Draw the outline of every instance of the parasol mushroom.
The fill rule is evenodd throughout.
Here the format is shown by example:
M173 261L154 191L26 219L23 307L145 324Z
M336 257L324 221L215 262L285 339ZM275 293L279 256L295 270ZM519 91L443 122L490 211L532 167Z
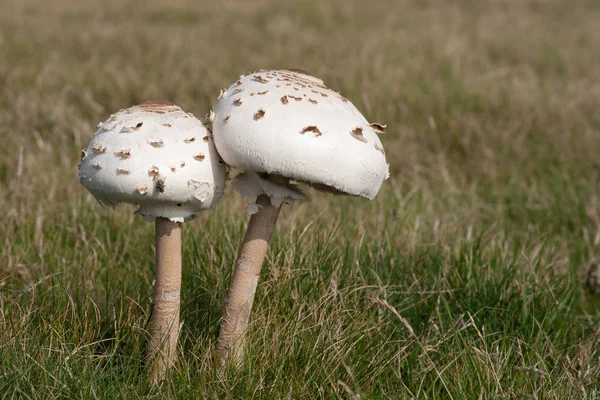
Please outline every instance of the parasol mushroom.
M83 150L79 171L80 182L97 200L101 205L118 206L121 202L139 205L136 213L155 223L156 259L155 291L151 319L151 338L147 352L152 364L151 376L155 382L163 377L167 368L175 364L177 358L176 347L178 338L181 279L181 225L200 211L214 207L222 195L224 187L225 169L220 163L209 132L198 119L175 105L159 101L152 101L120 111L99 125L86 150Z
M384 133L386 126L368 122L352 103L338 93L326 87L320 79L300 70L265 70L243 76L228 88L222 91L212 117L215 147L226 164L244 172L236 177L234 184L237 190L249 200L248 211L251 216L239 254L234 266L232 279L225 303L217 346L217 356L221 363L232 362L239 366L243 357L244 338L262 266L273 230L282 204L307 199L295 183L307 183L319 190L373 199L388 175L388 165L378 134Z

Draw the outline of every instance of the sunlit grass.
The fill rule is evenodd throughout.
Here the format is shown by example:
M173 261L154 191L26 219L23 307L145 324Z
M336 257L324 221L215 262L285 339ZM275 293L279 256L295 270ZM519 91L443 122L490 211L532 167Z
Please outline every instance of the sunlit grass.
M375 398L595 398L600 396L600 298L585 291L585 269L597 256L600 240L599 141L600 121L600 8L593 2L532 1L430 2L395 1L195 2L72 2L0 1L0 207L0 393L3 398ZM307 189L312 201L284 208L265 264L252 315L246 359L242 370L218 373L213 360L221 308L246 221L244 201L230 189L218 207L184 226L182 329L179 366L159 388L150 388L145 376L144 357L153 288L153 226L132 215L133 208L101 209L76 181L79 150L86 145L97 123L114 111L151 98L165 98L202 117L215 102L219 91L247 70L294 66L310 71L352 100L370 121L388 123L388 134L382 137L393 174L374 201L332 196Z

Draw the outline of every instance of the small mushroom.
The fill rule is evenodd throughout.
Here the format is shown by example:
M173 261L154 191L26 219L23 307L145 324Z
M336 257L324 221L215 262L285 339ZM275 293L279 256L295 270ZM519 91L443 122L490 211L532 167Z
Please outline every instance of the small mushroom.
M139 208L136 213L155 223L156 263L155 292L152 310L148 358L151 362L151 378L155 381L162 379L167 369L175 364L177 359L177 340L180 326L179 319L181 279L181 224L201 211L213 207L221 197L225 176L225 168L218 164L216 153L212 142L197 141L190 145L190 129L194 129L195 133L209 135L208 131L199 120L172 104L145 103L119 112L110 117L108 122L127 127L126 131L137 130L135 135L114 135L100 127L94 136L94 140L82 154L79 170L80 183L103 205L117 205L121 203L137 204ZM165 171L175 172L173 161L186 157L199 157L200 153L203 163L191 163L187 168L177 171L177 180L159 174ZM192 178L208 182L199 189L185 183ZM149 146L161 148L168 139L169 145L157 152ZM115 153L107 151L107 147L121 149ZM202 203L196 200L202 190ZM89 152L95 153L94 157L86 157ZM184 161L180 161L181 168L186 165ZM152 164L149 168L148 159Z

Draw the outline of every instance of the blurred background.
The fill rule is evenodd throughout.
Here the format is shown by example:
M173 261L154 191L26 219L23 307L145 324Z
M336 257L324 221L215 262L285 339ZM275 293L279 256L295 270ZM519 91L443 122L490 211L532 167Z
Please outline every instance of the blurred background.
M597 257L600 240L600 1L523 0L441 1L420 0L172 1L72 1L0 0L0 193L0 329L3 333L0 392L36 396L109 394L128 397L138 390L139 373L153 281L152 226L131 215L131 206L102 210L77 182L79 155L99 123L118 110L154 98L168 99L203 119L221 90L250 70L299 67L317 76L352 101L369 120L388 124L383 141L392 172L375 201L331 196L307 190L313 201L287 208L282 215L253 312L257 362L247 374L216 383L211 374L211 351L231 268L246 220L243 199L230 189L216 211L203 214L186 226L182 352L192 355L163 395L240 396L374 398L496 396L591 396L598 387L598 298L585 289L587 267Z

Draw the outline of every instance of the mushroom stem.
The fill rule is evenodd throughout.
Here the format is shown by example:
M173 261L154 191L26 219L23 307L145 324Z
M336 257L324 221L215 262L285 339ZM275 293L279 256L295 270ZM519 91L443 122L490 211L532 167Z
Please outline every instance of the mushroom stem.
M222 312L222 320L217 345L217 357L220 365L231 364L241 366L245 344L245 335L261 270L269 244L281 207L274 207L267 195L259 195L256 202L259 207L259 211L251 216L238 257L235 263L229 291Z
M154 302L151 317L151 337L147 355L152 364L151 371L151 379L155 382L163 378L167 369L175 364L177 360L177 343L179 331L179 319L182 261L181 260L181 223L173 222L166 218L156 217L155 223L156 267Z

